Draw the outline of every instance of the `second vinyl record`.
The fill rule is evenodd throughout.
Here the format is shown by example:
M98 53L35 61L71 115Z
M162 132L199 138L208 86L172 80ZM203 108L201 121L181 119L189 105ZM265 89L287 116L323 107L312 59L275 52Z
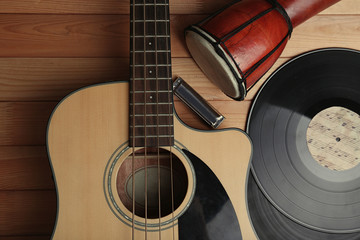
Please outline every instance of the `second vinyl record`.
M256 183L252 174L250 173L248 181L248 202L249 210L252 222L257 235L260 240L360 240L360 232L356 233L328 233L311 229L297 223L291 220L276 209L266 198Z
M253 142L254 152L252 163L252 170L260 188L271 204L283 214L299 224L317 231L332 233L350 233L360 231L360 167L358 163L360 155L360 136L356 135L360 124L360 54L357 50L339 49L323 49L304 54L288 62L273 74L264 85L257 96L252 107L249 117L247 130ZM344 158L343 163L338 169L335 163L332 169L327 162L334 162L331 156ZM335 127L333 128L318 120L324 112L329 117L328 121ZM350 115L338 116L334 109L338 109ZM323 152L311 152L314 146ZM345 151L339 144L350 148ZM338 127L343 128L345 132L339 132ZM318 134L312 135L314 128Z

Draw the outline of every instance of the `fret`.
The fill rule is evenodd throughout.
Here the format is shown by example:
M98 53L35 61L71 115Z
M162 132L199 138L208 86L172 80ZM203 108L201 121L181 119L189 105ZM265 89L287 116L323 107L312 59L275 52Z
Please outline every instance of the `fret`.
M139 65L141 64L137 65L130 65L130 67L145 67L143 66L150 67L158 67L156 66L161 67L171 67L171 64L156 64L158 65L154 64Z
M173 129L171 128L175 125L145 125L147 126L143 125L136 125L135 128L146 128L144 127L149 128L168 128ZM133 126L130 126L130 128L133 128Z
M158 138L162 138L166 137L166 138L170 137L174 137L174 135L147 135L145 136L134 136L135 139L136 138L156 138L160 137ZM130 139L133 138L133 136L130 136Z
M150 90L152 91L148 90L150 91L130 91L130 93L140 94L144 94L145 92L148 93L156 93L154 94L159 93L166 93L170 94L171 93L172 95L172 91L170 90L161 90L155 91L157 90Z
M172 103L164 102L159 102L157 103L134 103L136 104L130 103L130 106L134 106L132 105L139 106L154 105L170 105L171 107Z
M168 5L169 3L169 1L167 0L155 0L157 1L151 0L145 0L145 4L164 4ZM144 4L144 0L135 0L135 4ZM131 1L131 3L134 3L134 1Z
M148 3L142 4L144 3L136 3L135 6L145 6L143 5L148 6L154 6L154 4ZM157 6L168 6L168 4L160 3L156 3ZM130 4L130 6L134 6L134 4Z
M170 38L170 36L168 35L145 35L147 36L143 35L136 35L134 36L130 36L130 38L135 38L133 37L138 38L148 38L150 37L155 38L153 37L162 38Z
M130 53L134 53L132 52L139 53L169 53L172 51L168 50L156 50L142 51L137 50L133 51L130 50Z
M167 35L167 30L169 25L168 22L164 21L145 21L147 22L141 21L136 21L134 25L135 25L135 34L139 36L140 35L144 35L144 31L145 31L145 35L154 36L161 35L159 36ZM156 24L156 29L155 27Z
M164 77L166 78L146 78L147 81L154 80L164 80L168 81L172 79L170 78ZM144 78L130 78L130 80L139 81L144 81Z
M172 114L161 114L163 113L155 114L150 114L146 113L146 118L147 117L164 117L169 116L167 117L172 116L174 115ZM144 117L145 115L143 114L136 114L132 116L139 117Z
M135 95L135 102L139 102L154 103L168 102L171 95L170 92L152 93L146 92L144 95L144 92L140 92L142 93L134 93L131 95Z
M163 91L168 92L171 94L172 84L170 79L162 80L155 80L157 79L152 80L146 79L146 82L143 78L140 80L133 80L134 84L134 86L132 86L131 91L139 92L140 93L144 93L145 89L145 82L146 84L146 92L151 93ZM155 92L150 92L153 91Z
M139 94L131 94L135 96L135 103L137 102L141 102L141 103L145 102L148 103L152 103L156 104L170 102L168 101L172 100L172 93L171 95L167 93L162 93L156 94L148 93L144 94L143 93Z
M134 23L133 22L138 23L142 23L146 22L145 23L149 22L153 23L162 22L160 23L165 22L169 23L171 21L167 19L156 19L154 20L134 20L136 21L130 20L130 23Z
M169 50L171 42L169 37L161 37L155 36L157 37L136 38L135 39L135 50L139 51L150 50L154 50L152 51L159 50Z
M134 66L132 61L131 63L131 67L158 67L167 67L171 66L171 56L169 51L161 50L159 51L145 51L147 52L141 51L135 51L135 66ZM146 57L146 59L144 59L144 54Z
M164 125L172 125L173 123L173 116L159 116L155 117L151 116L133 117L135 116L130 115L130 119L131 125L135 126L138 125L155 125L159 124ZM133 120L135 120L135 124L133 124Z
M171 76L169 67L147 67L141 66L143 67L133 67L133 68L135 71L135 76L131 76L137 78L143 78L145 80L144 78L148 79L150 78L154 78L157 79L157 77L160 78L168 78ZM146 75L144 72L144 68L146 68ZM129 73L131 74L134 72L132 71Z
M169 5L167 0L131 0L130 39L130 84L130 107L129 105L130 138L129 145L141 147L148 146L170 146L174 144L172 79L171 66Z
M155 4L154 1L150 2L146 1L145 4L143 0L139 0L141 1L135 3L135 5L132 1L130 4L130 6L134 6L132 5L139 6L154 6L156 3L156 5L167 6L170 4L165 2L167 1L162 0L164 1L157 0Z
M174 134L173 129L173 125L165 125L161 126L153 125L148 126L143 125L139 126L136 126L135 129L131 127L131 131L135 131L135 136L143 136L145 132L145 128L146 130L146 135L149 136L155 136L159 135L164 136L171 136Z
M164 104L163 105L155 104L152 105L130 105L131 108L129 113L133 115L134 113L139 116L144 116L146 110L146 114L147 116L154 115L152 116L157 116L157 114L161 115L164 114L171 115L173 114L173 110L172 106Z
M135 147L153 147L168 146L173 146L174 144L174 137L168 137L166 138L146 138L146 146L145 145L145 138L133 138L131 142L130 140L129 143L132 147L133 144ZM134 144L133 142L134 140Z
M155 10L156 12L156 19L163 20L169 19L169 17L165 15L166 10L168 7L168 5L166 4L140 4L136 4L134 5L136 6L132 5L131 10L135 8L135 20L151 20L155 20Z

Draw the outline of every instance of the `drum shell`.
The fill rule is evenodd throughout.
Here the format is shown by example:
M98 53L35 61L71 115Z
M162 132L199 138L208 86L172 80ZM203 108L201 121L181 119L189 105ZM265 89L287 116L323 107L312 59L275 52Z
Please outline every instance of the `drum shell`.
M294 28L307 20L322 11L334 4L340 1L341 0L285 0L278 0L279 4L282 5L291 20L292 25Z
M247 92L256 82L274 63L278 58L286 45L288 38L289 28L285 18L272 4L265 0L244 0L234 4L211 17L195 25L218 42L218 47L222 49L229 59L235 63L236 68L231 71L236 71L239 76L239 87L244 81L245 89L240 96L235 96L226 92L224 93L235 99L241 100ZM221 81L229 81L226 79L213 81L217 85L221 88ZM199 64L199 56L192 56ZM208 70L202 69L207 76ZM186 31L191 31L195 28L190 28ZM233 68L229 63L229 68ZM212 76L208 76L212 80Z

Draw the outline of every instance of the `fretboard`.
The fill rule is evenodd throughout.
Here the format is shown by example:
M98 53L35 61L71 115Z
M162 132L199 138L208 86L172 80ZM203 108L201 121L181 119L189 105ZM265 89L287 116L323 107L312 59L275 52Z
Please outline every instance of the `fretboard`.
M130 29L130 117L130 136L129 145L136 147L149 147L172 146L174 142L173 119L173 109L171 71L170 36L169 7L168 0L131 0Z

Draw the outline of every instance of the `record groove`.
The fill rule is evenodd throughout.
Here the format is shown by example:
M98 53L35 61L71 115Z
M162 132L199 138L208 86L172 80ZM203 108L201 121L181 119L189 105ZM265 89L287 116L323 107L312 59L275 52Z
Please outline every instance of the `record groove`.
M360 240L360 233L343 233L339 234L322 232L307 228L291 220L278 211L266 198L258 186L252 174L250 174L248 181L248 201L250 216L257 235L260 240L301 240Z
M318 50L299 56L285 64L270 77L261 89L254 102L249 116L247 130L253 142L254 152L252 163L252 172L260 188L269 201L282 213L297 223L313 230L331 233L351 233L360 231L360 165L345 171L336 171L325 168L315 161L308 148L306 136L307 129L312 118L318 113L325 109L335 106L346 108L358 114L360 113L360 51L333 48Z

